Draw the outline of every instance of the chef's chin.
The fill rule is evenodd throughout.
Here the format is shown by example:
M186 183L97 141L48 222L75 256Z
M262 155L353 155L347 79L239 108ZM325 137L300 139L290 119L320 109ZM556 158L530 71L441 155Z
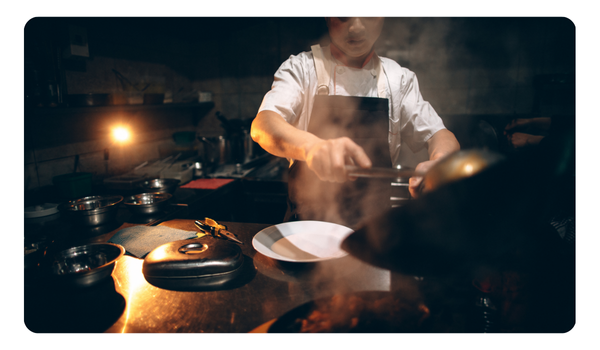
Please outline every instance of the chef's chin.
M359 58L367 55L371 52L370 47L367 47L367 45L361 44L347 44L345 48L344 49L344 53L349 56L355 58Z

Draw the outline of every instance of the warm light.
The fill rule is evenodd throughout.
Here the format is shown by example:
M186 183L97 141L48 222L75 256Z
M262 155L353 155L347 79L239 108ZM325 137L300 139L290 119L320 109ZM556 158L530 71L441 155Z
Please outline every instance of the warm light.
M465 172L465 173L470 174L472 174L473 170L473 165L471 164L466 164L464 168Z
M129 130L123 127L118 127L114 129L113 130L113 137L116 141L120 142L124 142L129 140L130 136Z

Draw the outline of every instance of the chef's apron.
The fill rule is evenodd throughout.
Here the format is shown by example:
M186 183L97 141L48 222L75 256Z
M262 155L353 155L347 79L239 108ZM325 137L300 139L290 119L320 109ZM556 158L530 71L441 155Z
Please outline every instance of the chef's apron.
M307 131L323 139L332 139L346 136L364 149L374 167L392 167L388 140L389 126L389 108L388 99L380 97L385 95L385 89L383 73L378 57L374 56L375 62L375 72L378 72L378 97L328 96L329 71L323 58L324 53L318 45L312 47L319 85ZM366 218L390 209L390 179L381 179L361 178L343 183L321 181L304 161L295 161L289 169L288 184L288 209L284 221L305 220L314 220L331 222L354 227Z

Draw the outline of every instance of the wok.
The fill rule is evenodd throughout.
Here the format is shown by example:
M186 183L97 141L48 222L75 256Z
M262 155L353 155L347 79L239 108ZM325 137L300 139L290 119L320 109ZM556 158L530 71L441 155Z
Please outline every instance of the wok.
M545 247L539 242L547 242L544 237L549 236L543 221L543 205L539 204L546 188L543 166L526 157L507 159L491 153L479 151L462 151L454 154L434 166L425 176L423 181L427 190L418 198L363 222L360 227L343 241L341 247L351 255L367 263L401 273L419 276L440 275L457 272L468 273L483 266L524 256L531 259Z

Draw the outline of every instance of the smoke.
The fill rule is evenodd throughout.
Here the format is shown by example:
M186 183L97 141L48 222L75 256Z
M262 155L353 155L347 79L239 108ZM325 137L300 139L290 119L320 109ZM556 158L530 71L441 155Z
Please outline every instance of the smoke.
M299 219L333 222L351 227L356 226L360 221L390 208L391 181L387 180L358 178L341 184L320 179L304 162L297 162L290 170L290 178L294 180L288 183L291 198L296 202ZM323 139L336 139L347 137L362 148L376 167L391 167L388 139L389 123L386 100L344 96L329 96L325 98L316 97L308 131ZM347 165L357 165L349 153L345 161Z

